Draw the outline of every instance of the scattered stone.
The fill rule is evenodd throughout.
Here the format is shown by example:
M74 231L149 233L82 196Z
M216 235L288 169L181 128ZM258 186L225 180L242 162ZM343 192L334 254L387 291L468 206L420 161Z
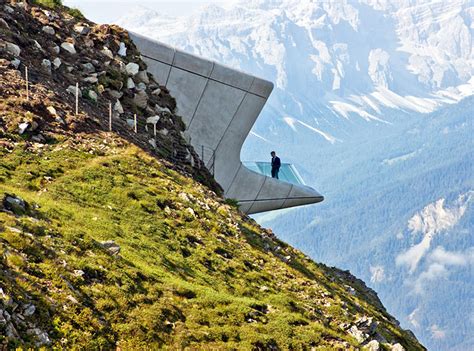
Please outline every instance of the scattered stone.
M50 60L46 59L43 59L42 62L42 66L44 69L46 71L50 73L51 73L51 65L52 65Z
M81 277L86 273L82 270L74 270L74 276L79 277Z
M21 198L14 195L9 195L7 194L4 198L3 202L3 206L8 210L11 211L17 215L21 215L25 214L27 210L27 206L25 201Z
M132 128L133 128L135 124L134 119L126 119L127 125Z
M150 83L149 78L146 71L139 71L135 78L136 78L137 81L143 83L148 84Z
M53 60L53 64L55 68L56 69L57 69L61 66L62 62L60 58L56 57L58 58L56 58Z
M15 59L11 61L11 65L16 69L18 69L21 63L21 61L17 58L15 58Z
M157 146L156 141L155 139L151 139L148 141L150 145L152 145L156 150Z
M133 101L136 106L143 109L147 107L148 100L148 96L145 91L139 91L139 92L135 94Z
M166 136L170 133L169 132L167 129L161 129L159 132L161 135Z
M87 83L94 84L96 84L98 82L98 78L93 76L90 76L83 79L83 81Z
M49 26L43 26L41 30L47 34L51 35L55 35L55 31L53 27Z
M153 117L148 117L146 121L147 124L157 124L160 119L160 116L151 116Z
M44 52L44 51L42 47L39 43L38 41L34 40L35 47L39 50L39 51Z
M8 52L16 57L20 56L21 52L21 50L19 46L13 43L9 42L6 43L6 48L7 52Z
M46 139L42 136L44 135L38 134L33 136L32 135L31 139L33 142L40 143L45 143L46 141Z
M142 83L138 83L137 86L137 90L144 91L148 88L147 87L146 84L141 82Z
M348 331L349 334L351 335L360 343L364 342L368 337L368 335L362 331L357 328L357 326L353 325Z
M50 49L53 51L53 54L54 52L57 56L60 52L60 47L56 45Z
M118 52L118 56L119 55L123 57L125 57L127 54L127 49L125 43L121 42L120 45Z
M95 102L97 102L98 98L98 97L97 93L93 90L89 90L88 93L88 97Z
M75 48L74 45L68 42L63 42L60 47L71 54L75 54L77 53Z
M83 70L86 73L91 74L89 73L93 73L95 72L95 68L93 64L91 63L84 63L86 64L82 64Z
M123 108L119 100L118 99L114 105L114 111L118 113L119 114L123 114L124 112Z
M4 8L7 13L12 14L14 13L14 9L11 7L7 5L4 5Z
M18 125L18 132L20 135L24 134L30 125L28 122L23 122Z
M133 89L135 88L135 84L132 78L128 78L127 81L127 89Z
M47 345L51 343L51 341L48 334L40 329L38 328L31 328L33 329L28 329L27 332L29 335L33 335L37 337L38 341L36 344L37 347L44 345Z
M58 115L56 110L53 106L49 106L48 105L47 110L53 118L54 117L58 117Z
M101 53L108 57L112 59L114 58L114 56L111 50L106 47L104 47L102 51L101 49Z
M90 32L90 28L87 26L81 25L78 25L74 26L74 31L79 34L82 35L86 35Z
M76 86L71 85L71 86L68 87L66 91L69 93L73 94L74 96L76 93ZM82 94L80 89L78 89L78 93L79 97L82 97Z
M159 88L155 90L152 92L152 96L153 95L157 96L161 94L161 89Z
M116 90L107 89L108 94L113 98L116 99L120 99L123 95L123 93Z
M36 307L32 304L28 304L25 308L23 315L28 317L34 314L36 310Z
M125 66L125 69L128 75L132 76L136 75L139 71L139 65L135 63L131 62Z
M106 249L110 254L114 255L118 255L120 252L120 246L113 241L114 240L110 240L108 241L104 241L100 243L102 247Z
M380 345L378 341L376 340L371 340L366 346L367 350L370 351L379 351L380 349Z

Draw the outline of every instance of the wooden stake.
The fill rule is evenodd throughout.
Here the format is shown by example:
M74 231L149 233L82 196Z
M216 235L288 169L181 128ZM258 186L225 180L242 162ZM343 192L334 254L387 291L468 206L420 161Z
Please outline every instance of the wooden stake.
M156 140L157 129L156 124L157 124L155 121L154 126L154 136Z
M110 101L109 106L109 131L112 131L112 104Z
M78 115L78 109L79 93L79 85L80 84L76 83L76 94L75 107L76 115Z
M29 79L28 72L28 68L26 65L25 70L26 87L26 93L27 99L29 102Z
M134 114L134 130L136 134L137 132L137 116L138 115Z

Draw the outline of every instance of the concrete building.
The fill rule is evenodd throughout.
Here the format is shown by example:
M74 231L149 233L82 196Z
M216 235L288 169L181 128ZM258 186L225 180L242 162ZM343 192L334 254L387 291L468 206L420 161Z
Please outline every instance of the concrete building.
M265 166L260 163L243 164L240 159L242 145L265 104L273 89L272 83L222 65L178 50L134 33L129 33L141 52L150 72L160 84L165 85L176 99L178 112L186 124L191 143L197 151L202 150L214 155L210 160L204 158L205 162L213 162L214 176L225 192L226 197L238 200L242 211L249 214L315 203L323 201L323 196L314 189L303 184L295 169L289 164L282 164L280 181L264 175Z

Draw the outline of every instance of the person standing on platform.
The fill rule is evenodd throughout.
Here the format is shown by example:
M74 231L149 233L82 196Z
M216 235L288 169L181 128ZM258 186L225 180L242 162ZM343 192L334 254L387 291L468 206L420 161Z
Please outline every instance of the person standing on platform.
M271 163L271 174L272 178L274 178L279 179L278 175L281 164L280 158L277 156L275 151L272 151L271 154L272 158Z

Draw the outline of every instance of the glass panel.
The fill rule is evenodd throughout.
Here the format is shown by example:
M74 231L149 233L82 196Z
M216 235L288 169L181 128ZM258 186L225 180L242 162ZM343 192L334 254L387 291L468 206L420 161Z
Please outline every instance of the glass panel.
M294 184L300 184L305 185L301 177L295 167L291 164L286 163L282 163L280 168L279 175L279 180ZM251 170L260 174L271 177L271 162L243 162L244 165Z

